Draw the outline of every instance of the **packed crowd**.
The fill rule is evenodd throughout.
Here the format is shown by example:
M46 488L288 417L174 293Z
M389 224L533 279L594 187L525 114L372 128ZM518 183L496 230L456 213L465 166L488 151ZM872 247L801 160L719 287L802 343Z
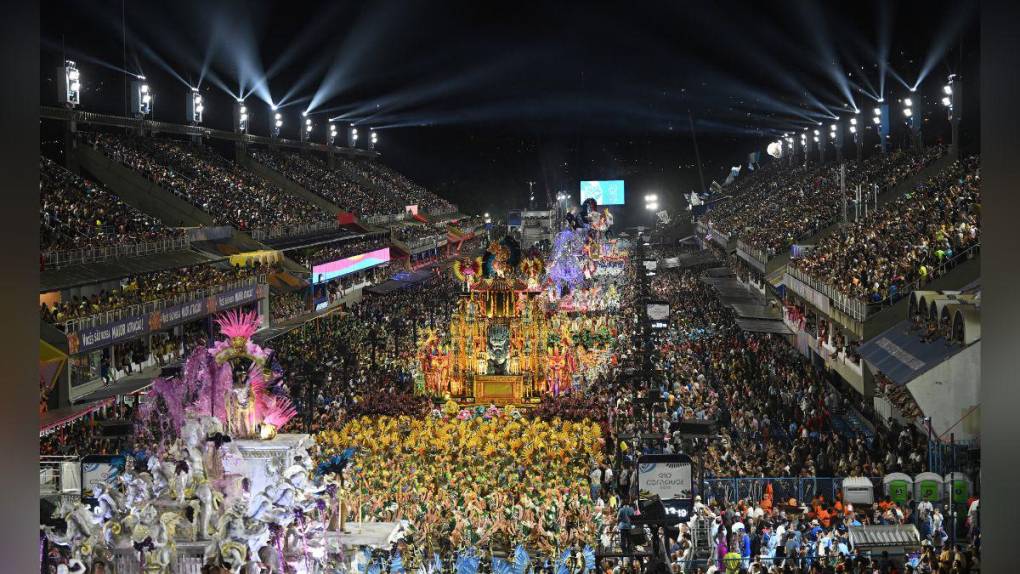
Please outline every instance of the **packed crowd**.
M726 234L736 233L741 240L771 256L779 254L797 240L810 236L833 224L842 216L843 204L840 189L841 166L834 163L792 169L772 170L770 175L758 175L744 192L710 214L710 221ZM860 162L848 161L845 165L845 186L851 219L853 215L853 202L860 186L863 202L873 206L874 185L878 187L879 196L922 170L946 153L944 146L933 146L918 154L902 150L872 156Z
M407 243L416 241L428 237L435 237L445 235L445 231L439 230L433 227L426 225L405 225L394 229L394 235L399 241Z
M70 299L58 301L51 305L40 303L40 316L42 320L59 326L69 321L162 299L168 299L189 294L198 295L201 290L216 288L240 280L254 278L266 272L263 265L257 263L252 266L221 266L214 264L203 264L149 273L122 278L115 287L101 289L88 296L73 295Z
M677 271L656 275L652 284L653 292L670 300L671 307L686 310L673 315L669 328L656 335L657 367L670 375L671 384L663 383L658 391L664 394L666 406L656 413L653 430L672 436L665 446L679 451L683 445L674 428L683 420L716 420L720 426L720 438L706 445L705 477L756 476L876 476L895 471L909 472L920 469L921 437L876 435L873 444L868 437L837 432L833 419L846 408L843 397L800 355L778 336L743 332L736 323L734 313L720 302L715 293L691 271ZM624 433L633 433L638 423L634 420L623 425Z
M282 174L304 188L322 197L344 210L361 216L386 215L403 213L405 205L389 194L377 193L358 182L357 177L347 170L343 169L345 162L337 162L337 169L331 169L319 158L312 154L303 155L298 153L257 149L249 151L253 159Z
M886 205L876 217L850 225L839 233L826 236L805 256L793 261L794 266L848 296L876 303L894 299L907 293L915 282L925 283L936 277L945 265L972 247L980 244L979 220L981 203L979 157L971 156L949 166L919 185L910 193Z
M94 182L75 175L46 157L40 156L40 249L44 252L147 242L183 236L183 230L168 228L158 220L126 204L115 194Z
M123 402L106 405L40 436L40 456L83 456L97 454L120 454L132 446L131 433L112 436L103 436L102 425L115 422L131 424L133 420L134 405Z
M332 220L331 216L314 205L284 191L253 173L228 160L209 148L169 139L143 138L133 136L96 132L84 132L82 136L87 144L93 146L111 159L139 173L151 181L209 214L219 224L232 226L243 231L260 230L273 231L296 225L328 222Z
M389 197L401 204L400 213L407 206L416 205L419 210L426 211L430 213L448 213L454 211L455 207L425 188L411 181L404 176L377 161L359 160L337 157L337 165L349 173L353 173L370 183Z

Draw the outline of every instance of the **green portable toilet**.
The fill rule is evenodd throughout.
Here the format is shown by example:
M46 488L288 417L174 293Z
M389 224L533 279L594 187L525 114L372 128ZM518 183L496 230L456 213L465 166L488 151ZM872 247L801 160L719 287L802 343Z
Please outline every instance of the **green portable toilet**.
M884 494L900 505L905 505L909 497L913 487L913 480L910 476L903 473L890 473L883 478L883 484Z
M953 472L945 475L944 480L944 498L951 500L954 504L961 505L965 505L972 492L972 484L970 480L964 473L958 472Z
M942 476L932 472L926 472L918 474L914 478L914 499L917 501L928 501L933 503L940 503L943 499L943 488L944 482Z

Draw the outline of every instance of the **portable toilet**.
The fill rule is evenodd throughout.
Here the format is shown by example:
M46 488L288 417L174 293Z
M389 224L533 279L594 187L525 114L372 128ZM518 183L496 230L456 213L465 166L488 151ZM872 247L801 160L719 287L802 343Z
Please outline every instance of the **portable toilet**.
M903 473L890 473L883 478L883 484L884 494L900 505L905 505L909 497L913 487L913 480L910 476Z
M943 499L943 478L938 474L931 472L925 472L919 474L914 477L914 499L918 501L928 501L934 503L940 503Z
M841 488L844 504L853 504L855 507L860 506L869 506L874 504L874 486L869 478L865 477L847 477L843 479Z
M972 492L972 485L971 481L964 473L958 472L952 472L945 475L944 480L944 498L951 500L953 504L961 505L965 505Z

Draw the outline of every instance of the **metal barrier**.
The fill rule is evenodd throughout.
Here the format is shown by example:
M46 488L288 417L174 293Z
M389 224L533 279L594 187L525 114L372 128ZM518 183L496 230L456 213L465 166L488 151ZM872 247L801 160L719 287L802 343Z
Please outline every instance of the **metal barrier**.
M83 329L96 327L131 317L136 317L150 312L201 299L229 290L254 285L267 283L267 275L256 276L196 290L176 296L123 307L116 309L66 321L62 323L53 324L66 333L77 332Z
M770 256L763 250L750 245L741 240L737 240L737 250L745 255L761 264L762 268L766 268Z
M701 494L706 503L711 501L726 502L733 502L744 499L761 500L768 485L772 485L774 505L793 498L800 503L820 494L832 501L842 487L843 477L761 477L759 478L723 478L705 479L702 484ZM881 477L867 477L872 483L877 497L881 495L883 483Z
M53 456L45 455L40 457L39 482L40 496L54 496L68 494L80 495L81 490L80 477L80 458L73 456Z
M58 269L71 265L90 263L125 257L137 257L190 249L191 245L190 239L186 237L178 237L161 240L119 245L95 246L69 250L53 251L43 253L43 259L44 269Z

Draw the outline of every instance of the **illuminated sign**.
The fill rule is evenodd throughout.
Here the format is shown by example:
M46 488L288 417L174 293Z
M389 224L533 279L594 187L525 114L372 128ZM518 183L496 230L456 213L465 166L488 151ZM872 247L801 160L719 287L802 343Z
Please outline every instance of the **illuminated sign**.
M386 247L359 255L346 258L335 261L314 266L312 272L313 284L324 283L343 276L386 263L390 262L390 247Z

